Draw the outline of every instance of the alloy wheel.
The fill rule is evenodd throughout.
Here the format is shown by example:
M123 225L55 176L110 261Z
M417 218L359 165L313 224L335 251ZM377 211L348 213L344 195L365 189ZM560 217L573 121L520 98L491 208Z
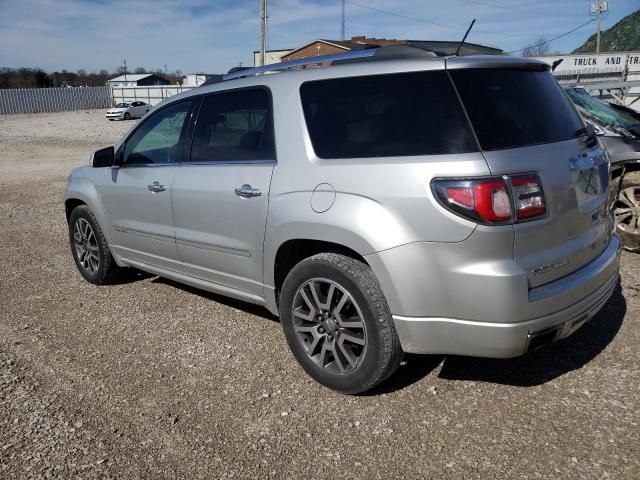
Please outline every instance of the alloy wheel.
M616 224L618 229L625 233L635 235L640 235L640 186L632 186L622 190L618 196L614 211L616 219Z
M77 258L81 266L87 271L92 274L98 270L100 265L99 250L97 239L91 224L85 218L78 218L74 224L73 237L74 246Z
M294 330L308 357L317 365L326 370L336 374L345 374L353 372L360 366L366 353L367 343L366 325L360 309L353 297L344 287L331 280L320 278L314 278L304 283L298 290L294 298L293 307Z

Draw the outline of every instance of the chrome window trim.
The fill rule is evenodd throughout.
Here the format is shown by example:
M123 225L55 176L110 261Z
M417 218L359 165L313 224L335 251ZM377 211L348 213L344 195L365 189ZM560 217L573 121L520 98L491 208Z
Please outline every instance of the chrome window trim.
M277 165L277 160L259 159L254 160L222 160L218 161L214 160L208 161L186 162L180 162L179 165L182 166L198 166L221 165L241 165L239 164L248 165Z
M275 166L278 162L275 160L258 159L254 160L236 160L209 161L191 162L187 161L161 164L143 164L121 165L113 166L108 168L118 169L125 168L140 168L149 167L153 168L187 166L206 166L223 165L227 166L234 165L271 165Z

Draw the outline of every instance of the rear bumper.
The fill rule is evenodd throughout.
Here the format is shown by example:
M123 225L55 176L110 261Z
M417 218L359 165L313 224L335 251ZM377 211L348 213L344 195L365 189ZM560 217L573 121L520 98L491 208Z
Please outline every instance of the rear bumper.
M525 353L542 343L548 343L568 336L596 314L614 292L619 276L620 240L613 234L606 248L596 259L573 273L555 281L536 288L529 288L525 272L510 259L499 258L486 248L480 265L473 261L478 255L473 243L444 245L438 244L408 245L367 257L382 286L392 311L395 325L404 351L413 353L452 354L500 358L514 357Z
M442 318L424 318L393 316L395 324L404 351L411 353L452 354L470 356L498 358L508 358L518 356L543 345L567 337L576 331L596 314L610 298L618 282L619 275L616 271L594 292L582 301L571 307L544 317L517 323L500 323L480 322Z

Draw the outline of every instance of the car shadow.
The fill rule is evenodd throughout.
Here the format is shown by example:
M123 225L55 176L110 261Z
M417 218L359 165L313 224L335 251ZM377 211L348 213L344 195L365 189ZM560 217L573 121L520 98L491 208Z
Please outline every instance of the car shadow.
M132 268L126 268L109 284L114 285L124 285L148 279L154 277L155 275L139 270Z
M438 374L438 378L449 380L477 381L522 387L529 387L543 384L572 371L580 369L603 351L615 337L621 326L626 313L626 302L619 284L609 301L597 315L571 336L523 356L511 359L495 359L455 356L427 355L405 355L403 364L394 375L382 384L364 395L379 395L404 389L421 380L442 365Z
M626 302L619 283L610 299L598 314L571 336L523 356L511 359L495 359L455 356L405 354L400 367L389 379L373 389L361 395L366 396L375 396L390 393L404 389L420 381L441 366L438 377L442 379L485 382L522 387L529 387L543 384L572 371L580 369L603 351L616 336L621 326L627 310ZM263 307L203 290L160 277L156 277L151 282L164 284L274 322L279 322L279 318Z
M362 393L360 396L376 396L395 392L404 389L421 380L437 369L438 366L442 363L445 358L444 356L434 355L405 354L401 364L397 371L386 381L382 383L370 390Z
M264 307L228 297L196 288L161 277L157 277L152 280L152 283L158 283L165 284L184 291L227 306L257 316L279 323L279 318L271 313Z
M619 283L611 298L598 314L571 336L523 356L511 359L492 359L461 357L447 357L439 374L439 378L454 380L466 380L486 382L523 387L538 386L584 366L601 353L611 342L619 331L626 313L626 302Z

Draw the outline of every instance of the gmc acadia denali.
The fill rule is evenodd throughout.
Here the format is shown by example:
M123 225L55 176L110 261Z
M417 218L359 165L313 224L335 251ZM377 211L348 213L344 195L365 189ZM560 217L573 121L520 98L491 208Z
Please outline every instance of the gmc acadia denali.
M90 165L74 169L68 179L65 201L72 254L83 278L97 285L109 283L126 266L262 306L279 316L288 346L305 371L320 383L344 393L362 393L388 378L399 365L403 352L511 358L572 334L599 311L617 285L620 244L608 204L609 161L606 152L542 62L524 58L495 56L445 57L409 47L385 47L228 73L226 80L171 97L156 107L114 146L94 152ZM303 68L305 63L331 63L329 68Z

